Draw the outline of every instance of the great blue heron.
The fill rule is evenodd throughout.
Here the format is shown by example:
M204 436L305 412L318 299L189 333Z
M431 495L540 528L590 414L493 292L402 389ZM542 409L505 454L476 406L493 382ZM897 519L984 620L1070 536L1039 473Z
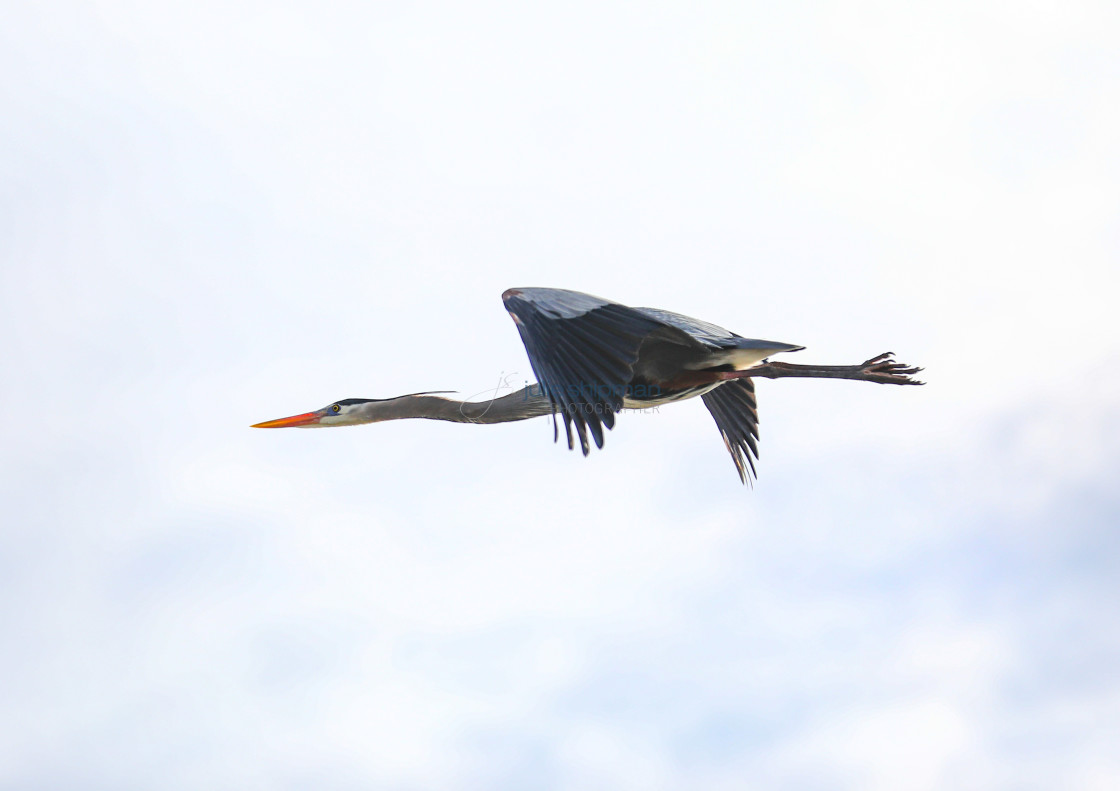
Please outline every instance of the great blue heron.
M344 426L408 418L422 418L471 423L502 423L552 414L557 440L556 412L563 418L569 449L574 448L573 425L584 456L590 452L588 433L600 449L603 445L603 428L612 429L620 409L640 409L700 396L711 413L743 483L756 474L758 430L757 407L753 379L791 377L838 378L907 385L923 384L910 377L922 369L897 363L889 352L852 366L810 366L768 361L771 354L799 351L805 347L784 343L744 338L718 326L664 310L631 307L575 291L546 288L521 288L504 291L503 301L519 331L538 383L490 401L458 401L437 394L449 391L422 392L385 399L344 398L316 411L254 425L259 428Z

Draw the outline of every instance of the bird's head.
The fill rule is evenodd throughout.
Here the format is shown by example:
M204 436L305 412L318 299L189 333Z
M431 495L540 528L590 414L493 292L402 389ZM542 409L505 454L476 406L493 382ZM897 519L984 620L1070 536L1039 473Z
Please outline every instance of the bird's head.
M375 399L359 399L351 398L337 401L319 410L255 424L251 428L283 428L288 427L311 428L354 425L371 422L366 405L374 403Z

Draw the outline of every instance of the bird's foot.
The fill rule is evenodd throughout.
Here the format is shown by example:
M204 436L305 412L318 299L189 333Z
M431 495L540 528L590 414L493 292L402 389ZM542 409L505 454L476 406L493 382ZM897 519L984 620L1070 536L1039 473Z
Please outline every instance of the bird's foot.
M858 367L858 378L868 381L887 384L912 385L923 385L926 383L913 378L913 375L918 373L924 369L897 362L893 357L893 352L886 352L868 360Z

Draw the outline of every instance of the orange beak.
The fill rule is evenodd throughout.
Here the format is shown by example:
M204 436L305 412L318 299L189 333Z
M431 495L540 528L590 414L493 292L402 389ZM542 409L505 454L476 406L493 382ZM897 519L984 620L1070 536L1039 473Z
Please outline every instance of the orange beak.
M258 428L273 428L296 427L316 424L320 421L321 415L317 412L311 412L290 417L282 418L252 425L251 427Z

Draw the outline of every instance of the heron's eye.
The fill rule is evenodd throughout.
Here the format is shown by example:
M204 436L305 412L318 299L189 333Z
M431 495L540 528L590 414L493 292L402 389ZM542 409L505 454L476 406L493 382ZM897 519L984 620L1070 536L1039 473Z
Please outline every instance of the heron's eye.
M339 404L334 404L331 408L331 409L334 413L338 413L342 410Z

